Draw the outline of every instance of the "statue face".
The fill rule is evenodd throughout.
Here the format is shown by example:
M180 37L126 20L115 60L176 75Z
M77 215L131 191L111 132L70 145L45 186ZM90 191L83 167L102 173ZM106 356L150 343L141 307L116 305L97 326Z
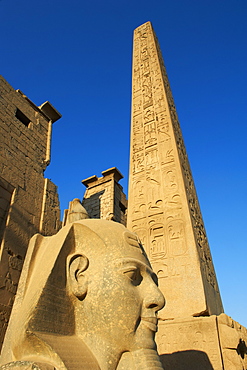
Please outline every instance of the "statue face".
M50 237L34 236L30 243L21 287L14 311L14 318L10 323L11 330L4 353L11 362L13 353L16 359L47 359L57 368L65 361L69 368L77 362L85 361L102 370L115 370L124 352L133 352L124 355L123 361L126 361L126 356L138 363L141 355L145 364L156 354L154 339L157 323L156 312L164 306L164 297L156 285L157 279L135 235L131 233L121 224L105 220L86 219L77 221L64 227L57 235ZM73 348L69 352L63 348ZM127 368L135 367L128 363ZM139 368L144 368L139 364Z
M79 325L80 331L84 339L91 338L99 339L112 349L120 353L127 351L132 351L143 348L151 349L155 348L154 335L157 329L157 319L156 314L164 305L164 298L157 286L157 278L151 268L149 263L140 247L134 234L126 232L128 236L124 241L121 248L112 241L111 249L103 256L97 257L97 253L94 257L89 258L89 266L85 274L87 278L87 293L85 297L81 302L81 310L82 314ZM111 240L107 242L110 244ZM127 241L130 240L131 244Z

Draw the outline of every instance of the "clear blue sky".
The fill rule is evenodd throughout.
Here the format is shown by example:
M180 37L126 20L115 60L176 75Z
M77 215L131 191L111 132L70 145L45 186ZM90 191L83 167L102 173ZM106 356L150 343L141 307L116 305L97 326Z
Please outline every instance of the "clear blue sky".
M222 297L226 313L247 327L246 264L247 155L246 89L247 83L247 0L135 0L127 1L119 0L63 1L0 0L0 21L1 47L0 72L15 89L19 88L38 106L48 99L63 115L62 119L54 124L52 144L52 161L45 175L58 185L61 208L66 208L70 200L76 197L83 198L84 188L80 181L94 174L100 176L102 171L113 166L117 166L126 178L121 181L127 193L130 111L132 33L134 28L147 21L151 21L159 39L166 65L189 157L209 240Z

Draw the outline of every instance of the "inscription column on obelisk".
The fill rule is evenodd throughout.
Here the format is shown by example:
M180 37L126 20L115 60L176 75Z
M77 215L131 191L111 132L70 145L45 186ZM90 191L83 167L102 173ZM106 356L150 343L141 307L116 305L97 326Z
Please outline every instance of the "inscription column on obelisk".
M128 214L128 227L138 234L146 250L152 265L159 278L159 285L166 299L166 306L163 310L161 316L165 319L203 314L220 314L223 310L222 305L210 252L187 157L165 69L159 47L150 22L148 22L134 30L133 64L132 79L132 116Z

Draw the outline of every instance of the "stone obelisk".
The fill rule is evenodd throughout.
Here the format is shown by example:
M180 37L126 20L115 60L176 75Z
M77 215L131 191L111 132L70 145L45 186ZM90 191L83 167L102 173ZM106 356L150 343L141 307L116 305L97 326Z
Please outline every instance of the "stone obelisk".
M166 299L166 305L159 315L159 327L156 339L161 360L166 370L223 370L241 370L247 368L247 330L224 313L206 234L185 148L166 72L157 40L149 21L139 27L134 32L132 84L132 119L128 211L127 226L138 234L143 243L153 267L159 278L159 286Z
M157 40L150 21L135 29L134 34L132 84L132 117L128 209L128 227L138 234L143 243L153 267L159 278L159 285L166 299L166 305L161 314L162 320L192 316L204 316L223 313L223 309L209 247L188 160L170 88L166 72Z

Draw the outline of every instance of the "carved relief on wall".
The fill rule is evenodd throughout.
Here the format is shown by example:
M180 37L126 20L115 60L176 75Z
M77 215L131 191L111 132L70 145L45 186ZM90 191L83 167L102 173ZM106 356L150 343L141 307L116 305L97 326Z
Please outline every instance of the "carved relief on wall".
M132 228L134 233L136 233L140 239L144 248L148 255L149 255L150 251L149 247L148 236L146 225L146 221L144 220L138 220L133 223L133 227Z
M164 142L160 143L160 150L161 156L160 161L161 159L161 165L167 165L171 164L175 161L174 156L174 151L170 143L168 142Z
M166 255L157 256L149 257L152 264L153 269L157 275L159 279L159 284L160 288L164 291L169 288L167 280L172 281L169 279L177 279L186 276L190 275L191 271L191 266L188 255L184 255L175 257L170 257L168 249Z
M216 282L216 276L214 270L213 268L212 270L212 261L210 252L205 249L202 253L201 259L201 263L203 267L204 271L204 276L205 274L208 283L218 292L219 292L218 286Z
M143 116L144 124L148 123L154 120L155 116L154 115L154 111L152 107L151 109L149 108L145 110Z
M135 116L139 114L141 114L142 110L142 100L140 95L138 96L137 97L133 99L132 108L132 112L133 116Z
M152 168L150 168L150 169L146 171L146 188L147 196L146 194L148 204L151 205L153 204L160 199L160 183L161 185L159 178L159 172Z
M195 363L197 364L198 368L219 369L236 369L237 367L231 364L229 367L222 364L222 358L219 343L219 335L217 329L216 320L214 316L211 317L193 318L193 320L186 319L183 321L178 322L174 321L171 325L164 325L164 329L161 325L157 334L158 349L160 354L173 353L183 353L183 351L191 351L191 356L186 365L192 368ZM235 354L235 351L231 349L228 351ZM175 360L172 364L173 366L177 363ZM164 369L166 364L164 360Z
M139 219L144 217L146 216L146 212L147 208L145 203L137 203L139 204L135 204L133 214L133 220Z
M187 251L187 246L185 236L184 221L180 219L173 219L168 223L167 228L167 236L168 234L170 256L177 256L185 254Z
M148 28L146 23L145 23L139 27L136 29L135 29L134 33L136 36L136 37L140 39L141 36L146 33L146 32Z
M138 67L136 67L133 72L133 80L132 84L133 94L134 94L140 90L141 88L140 70Z
M143 31L139 33L140 38L139 36L140 47L143 49L147 48L145 49L147 49L148 41L148 35L145 28L144 30L143 28Z
M144 140L146 148L151 146L157 143L156 126L156 124L154 120L153 122L146 124L145 123L144 130Z
M139 179L137 179L133 184L133 192L134 198L137 202L142 201L144 200L144 196L145 180Z
M133 220L137 220L141 218L146 217L147 206L146 205L146 200L144 196L145 180L136 180L133 185L133 194L135 201L132 210L132 216Z
M162 113L160 112L164 111L164 105L165 101L164 98L164 94L160 93L161 94L157 94L155 95L154 104L155 108L157 113Z
M146 151L145 156L145 163L147 167L149 167L156 168L158 160L157 152L157 148L154 149Z
M152 91L151 76L148 74L144 75L143 74L142 85L143 103L143 108L145 109L152 105L153 104Z
M170 168L164 171L163 172L162 174L164 186L165 186L165 190L169 192L175 192L178 190L177 175L175 168L171 168L170 166Z
M161 280L168 277L168 267L166 263L162 263L164 264L159 264L156 266L156 270L155 270L158 277L159 281L163 281ZM154 265L155 267L155 264Z
M142 132L143 127L142 116L141 114L134 116L132 122L132 127L134 136L137 133ZM141 141L143 142L143 138Z
M154 80L155 84L154 88L155 96L162 95L164 94L163 84L162 82L162 78L160 76L158 65L153 63L152 68L153 66L154 76ZM155 101L157 100L155 99L154 99Z
M167 254L167 247L165 241L165 232L164 225L161 223L152 223L150 229L149 228L150 238L150 257L152 260L157 258L159 259L163 257Z
M176 127L174 127L174 131L176 135L175 140L176 140L177 148L179 155L180 158L183 159L182 162L184 166L184 169L187 168L187 164L189 165L186 151L182 137L180 137L181 133L180 128Z
M146 45L147 41L147 36L148 38L147 32L147 28L149 28L145 25L142 29L141 27L140 33L139 31L140 41L142 46L145 45Z
M172 140L171 139L170 129L168 119L167 113L163 112L157 115L157 129L159 137L159 142L168 141Z
M141 132L136 131L133 136L133 153L139 152L143 150L144 149L143 140L143 134L142 136Z
M143 152L140 152L133 154L133 174L136 174L140 172L144 171L144 154Z
M156 214L149 214L148 226L147 224L148 230L150 248L150 252L149 256L151 260L153 260L160 259L165 257L167 253L167 246L165 238L164 213L163 215L162 209L157 209Z
M148 48L149 47L145 46L145 42L142 42L142 46L140 58L142 62L143 60L143 62L149 58Z
M158 212L159 213L163 211L163 203L164 203L162 199L157 199L159 200L153 201L148 203L148 211L149 215L153 214Z
M149 53L152 64L152 69L156 71L158 64L157 66L156 58L156 54L155 45L151 38L150 37L149 44Z
M150 64L148 59L145 59L147 60L142 61L140 65L141 74L143 75L147 74L150 70Z
M184 170L184 178L188 196L188 201L192 218L192 222L194 231L195 238L197 245L200 258L204 271L204 276L206 276L207 281L217 292L219 291L218 286L216 281L216 277L213 265L210 251L202 217L198 201L190 168L188 163L186 167L187 155L182 166Z
M140 115L133 118L133 128L132 133L133 131L132 141L133 153L140 151L144 149L143 138L142 125L142 121Z
M182 205L181 198L180 194L176 193L177 194L170 194L166 195L164 201L166 210L167 209L171 208L178 209L182 209Z

